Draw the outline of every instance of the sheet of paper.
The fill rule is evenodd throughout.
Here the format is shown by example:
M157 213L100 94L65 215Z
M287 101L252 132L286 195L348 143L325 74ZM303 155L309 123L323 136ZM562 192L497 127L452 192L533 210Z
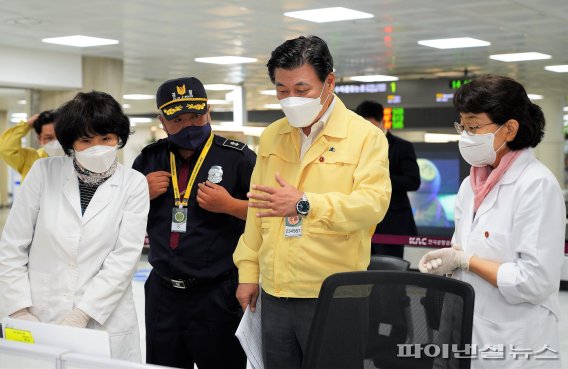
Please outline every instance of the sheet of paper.
M262 357L261 317L261 299L259 294L257 301L255 312L251 312L248 306L245 312L235 334L239 341L248 359L252 369L264 369L264 365Z

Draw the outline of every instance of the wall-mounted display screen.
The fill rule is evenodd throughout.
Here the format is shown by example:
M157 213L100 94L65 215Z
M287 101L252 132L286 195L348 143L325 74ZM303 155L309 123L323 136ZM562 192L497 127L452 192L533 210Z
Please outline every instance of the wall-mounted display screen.
M433 235L440 235L451 236L454 229L454 208L456 196L462 181L469 173L469 165L463 161L460 155L457 143L415 143L414 145L420 170L421 184L417 191L408 193L419 234L424 236Z

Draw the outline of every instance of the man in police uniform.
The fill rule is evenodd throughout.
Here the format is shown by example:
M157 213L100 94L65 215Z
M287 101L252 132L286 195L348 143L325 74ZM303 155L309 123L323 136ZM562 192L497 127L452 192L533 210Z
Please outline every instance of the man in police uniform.
M208 116L207 96L203 85L196 77L167 80L157 90L157 106L161 112L159 118L168 136L144 148L132 167L147 176L151 202L147 228L150 244L149 262L154 266L145 285L147 363L194 369L194 363L201 369L246 368L246 358L234 334L239 323L242 312L235 296L238 280L237 272L232 260L232 254L244 227L248 207L247 194L256 156L245 144L212 134Z

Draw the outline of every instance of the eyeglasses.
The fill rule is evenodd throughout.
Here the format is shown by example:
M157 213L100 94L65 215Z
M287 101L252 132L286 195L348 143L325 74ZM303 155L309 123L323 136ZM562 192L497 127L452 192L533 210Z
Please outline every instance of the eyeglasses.
M456 130L460 135L465 131L468 135L472 136L476 134L476 130L477 130L483 127L494 124L498 124L493 122L482 125L472 126L467 127L457 122L454 122L454 126Z

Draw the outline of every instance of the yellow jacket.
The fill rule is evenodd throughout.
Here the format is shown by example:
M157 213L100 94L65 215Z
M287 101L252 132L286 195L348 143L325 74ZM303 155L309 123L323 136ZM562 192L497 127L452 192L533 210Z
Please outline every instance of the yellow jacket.
M262 288L269 294L280 297L292 297L311 298L317 297L323 281L326 277L337 272L365 270L369 264L371 237L376 226L384 217L390 202L391 188L388 167L388 143L383 133L369 122L352 112L335 96L337 100L330 116L322 131L300 161L301 138L299 129L290 126L286 118L276 121L266 128L261 136L255 168L252 175L251 183L277 187L274 173L278 172L287 182L305 192L310 203L310 212L302 221L302 237L284 237L284 218L256 218L257 209L249 208L245 230L238 243L233 259L239 270L239 283L262 283Z
M15 126L6 130L0 137L0 158L6 162L6 164L10 166L20 173L23 180L33 164L38 159L48 157L48 155L43 148L38 149L26 148L21 146L21 139L30 131L31 127L26 122L22 121Z

